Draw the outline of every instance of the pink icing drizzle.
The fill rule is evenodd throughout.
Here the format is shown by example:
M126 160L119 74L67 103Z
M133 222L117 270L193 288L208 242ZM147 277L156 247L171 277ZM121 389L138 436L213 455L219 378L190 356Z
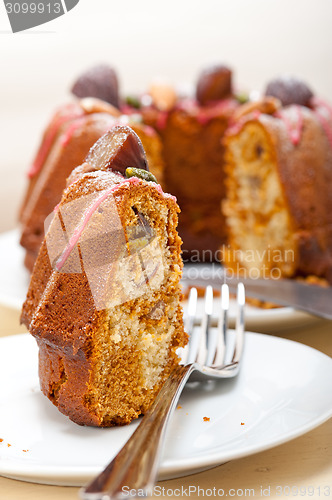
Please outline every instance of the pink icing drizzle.
M211 106L199 108L198 114L197 115L197 119L200 124L204 126L210 121L215 118L221 115L231 111L235 109L234 102L229 99L227 100L221 101Z
M81 117L80 117L72 122L63 135L62 135L60 144L64 147L68 144L75 131L83 124L85 120L85 116Z
M321 99L312 98L313 111L317 117L321 124L325 132L331 146L332 148L332 106L328 103Z
M302 136L303 126L303 116L301 106L295 105L291 107L296 111L297 115L295 120L290 120L286 113L283 112L283 110L275 112L276 117L281 119L284 123L290 140L295 147L300 141Z
M53 212L56 213L58 212L60 206L60 202L54 207Z
M169 112L167 111L159 111L157 120L156 125L157 128L161 130L164 130L166 127L167 121L169 114Z
M236 102L232 99L226 99L219 101L214 102L206 106L200 106L196 100L187 98L181 101L177 104L176 109L182 110L187 112L197 117L197 121L202 125L205 125L214 118L222 114L234 111L236 107Z
M151 126L147 125L143 125L143 129L147 135L147 136L152 137L156 136L156 132Z
M61 139L61 146L66 146L70 141L72 137L76 130L80 128L80 126L85 123L84 122L86 118L86 116L82 116L84 117L80 117L71 124L63 135ZM105 133L115 126L120 125L121 125L121 123L118 119L114 118L110 115L109 117L111 123L107 123L105 127L104 128L104 133Z
M251 112L246 114L240 118L236 121L230 121L230 124L228 128L225 133L226 136L231 135L235 135L239 133L242 129L245 123L246 123L251 120L258 120L262 113L258 110L255 110Z
M131 114L139 112L137 109L127 104L122 104L121 108L120 109L121 113L130 115Z
M90 219L95 211L105 199L118 189L120 186L127 185L138 185L141 181L135 177L131 177L131 178L113 186L113 187L103 192L103 193L88 209L85 213L81 223L74 231L65 249L62 254L59 258L55 265L55 270L60 271L63 266L77 243ZM153 183L156 186L157 190L160 194L164 194L160 185Z
M116 190L120 186L117 184L111 188L103 193L89 208L85 213L82 222L74 231L66 247L61 256L58 260L55 265L55 270L60 271L63 266L68 258L74 247L77 243L91 217L95 211L105 199ZM121 185L130 183L131 179L127 180L129 181L124 181Z
M36 157L27 174L29 178L34 177L40 170L48 154L56 136L60 127L67 122L76 118L82 115L83 111L80 107L75 104L70 104L61 108L54 116L37 153Z

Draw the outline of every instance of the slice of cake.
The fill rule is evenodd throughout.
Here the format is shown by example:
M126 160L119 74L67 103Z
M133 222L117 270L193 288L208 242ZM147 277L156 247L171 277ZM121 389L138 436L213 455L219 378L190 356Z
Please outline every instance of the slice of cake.
M129 124L141 138L145 148L151 169L161 182L162 178L163 161L161 155L161 142L155 131L151 128L135 121L135 117L122 116L119 110L105 101L95 98L86 98L60 107L45 130L37 155L28 173L29 183L21 211L20 220L22 227L21 244L26 250L25 266L31 271L44 236L44 221L47 216L60 201L63 190L66 185L66 180L74 168L82 163L90 148L102 135L116 124L123 123Z
M55 210L36 262L22 313L22 321L36 339L39 347L39 377L42 391L62 413L78 424L105 426L126 424L147 411L164 381L179 361L176 350L185 345L187 338L183 328L180 281L182 265L180 254L181 241L176 231L179 209L174 197L164 193L148 170L144 150L138 137L129 127L117 126L103 136L90 151L84 164L73 172L60 204Z
M155 84L151 86L149 93L136 102L129 100L129 104L136 105L143 118L144 122L154 127L162 137L165 166L165 188L176 196L181 209L179 221L179 232L183 241L183 253L184 261L212 261L216 260L219 247L225 240L226 235L224 218L220 210L220 203L224 196L224 148L222 140L232 115L239 105L232 88L232 74L229 68L222 66L216 66L203 71L197 82L195 98L184 98L176 95L172 88L164 84ZM133 108L129 106L129 112L133 113Z
M224 263L237 274L244 274L250 277L268 277L273 278L315 275L332 281L332 107L316 98L305 84L295 79L281 78L271 83L267 88L267 97L255 103L249 103L238 109L234 117L234 124L225 137L226 155L227 189L223 209L227 224L229 244L224 250Z

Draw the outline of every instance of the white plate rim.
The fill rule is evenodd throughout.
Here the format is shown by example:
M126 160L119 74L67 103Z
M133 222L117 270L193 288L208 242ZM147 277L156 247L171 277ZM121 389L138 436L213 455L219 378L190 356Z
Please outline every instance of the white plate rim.
M270 441L259 446L253 445L237 451L224 452L221 457L220 452L212 452L202 457L202 455L195 457L186 457L185 464L182 458L178 461L175 459L162 461L159 471L159 481L178 476L183 476L211 468L232 460L249 456L275 447L297 438L316 428L321 425L332 417L332 406L318 416L306 423L301 425L295 430L290 431L284 434L280 437L277 436ZM7 466L0 462L0 475L17 479L47 484L79 486L88 479L92 478L101 471L99 466L74 466L66 467L43 465L39 464L36 473L36 467L27 463L22 467L15 468L15 461L10 460ZM306 350L316 356L320 357L325 360L332 362L331 358L325 354L304 344L299 343L288 339L252 332L245 332L254 338L260 338L271 339L280 343L289 343L298 345L300 349ZM19 334L0 338L0 344L13 341L29 337L29 334Z

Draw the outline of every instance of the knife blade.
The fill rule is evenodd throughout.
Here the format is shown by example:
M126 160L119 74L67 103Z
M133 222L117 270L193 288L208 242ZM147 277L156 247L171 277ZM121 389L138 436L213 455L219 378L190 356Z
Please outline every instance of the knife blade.
M296 309L302 310L323 318L332 320L332 287L324 287L306 284L307 283L289 279L254 279L233 277L227 274L223 268L215 269L205 266L196 267L195 277L193 271L193 266L185 266L182 281L184 285L203 286L211 285L215 288L219 288L223 283L227 283L231 289L235 288L240 281L245 285L246 295L251 297L285 306L290 306Z

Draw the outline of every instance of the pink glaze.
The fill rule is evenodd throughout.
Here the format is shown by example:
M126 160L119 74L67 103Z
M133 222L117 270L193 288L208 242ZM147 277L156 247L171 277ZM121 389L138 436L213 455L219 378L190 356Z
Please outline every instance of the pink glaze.
M214 102L206 106L201 106L196 100L187 98L189 99L184 99L177 104L176 109L182 110L196 116L199 123L204 126L210 121L215 118L223 114L231 112L235 110L236 106L236 102L232 99L226 99L219 101Z
M316 107L318 106L326 109L329 113L332 118L332 105L330 104L326 101L320 98L314 97L311 101L314 107Z
M70 141L76 130L78 130L82 124L84 124L86 118L86 114L82 117L77 118L79 119L74 120L72 124L68 127L66 131L61 138L61 146L66 146ZM110 114L109 119L110 117L112 123L107 123L104 129L104 133L108 132L109 130L115 126L121 125L121 122L115 118L113 118Z
M324 100L316 98L312 98L313 111L317 117L321 124L332 148L332 106Z
M297 115L296 120L290 120L286 113L283 112L283 110L275 112L276 117L281 119L284 123L290 140L295 147L300 141L302 136L303 126L303 115L302 111L301 106L295 105L293 107L296 111Z
M60 202L54 207L53 211L55 214L59 211L60 203Z
M89 208L84 215L82 222L74 231L66 247L61 256L58 260L55 265L55 270L60 271L63 266L77 243L83 232L85 228L93 214L104 200L113 193L121 186L125 185L137 185L142 181L136 177L132 177L120 183L115 185L111 188L103 193ZM153 183L157 189L160 194L164 194L160 185Z
M197 114L198 108L198 104L196 100L188 97L181 100L176 103L175 109L176 109L188 112L188 113Z
M75 132L84 122L86 117L85 116L77 118L73 121L64 133L61 138L60 144L64 147L65 146L69 143L72 137Z
M152 137L156 136L156 132L151 126L147 125L144 124L143 127L144 132L148 135L146 136ZM129 125L130 127L130 124Z
M169 112L167 111L159 111L158 116L156 123L156 127L160 130L164 130L166 127L167 121L169 114Z
M72 251L74 247L77 243L82 233L94 212L107 197L115 191L120 186L117 184L102 194L90 207L84 215L82 222L74 231L64 251L59 259L55 265L55 270L60 271ZM129 183L131 179L127 180L129 181L124 181L124 183ZM120 184L123 185L123 183Z
M123 104L120 109L121 113L124 114L128 115L132 114L140 112L139 111L139 109L137 109L127 104Z
M235 109L234 102L228 98L227 100L221 101L210 106L206 107L200 107L198 112L197 117L198 122L204 126L210 121L215 118L223 114L225 114Z
M251 120L258 120L262 113L258 110L257 109L253 111L244 115L236 121L230 121L230 126L226 129L225 136L230 136L238 134L242 129L245 123L246 123Z
M48 154L56 136L61 126L67 122L72 120L82 115L83 115L83 110L76 104L71 103L71 104L64 106L57 111L52 120L46 132L42 142L35 159L27 174L29 178L34 177L40 170Z

